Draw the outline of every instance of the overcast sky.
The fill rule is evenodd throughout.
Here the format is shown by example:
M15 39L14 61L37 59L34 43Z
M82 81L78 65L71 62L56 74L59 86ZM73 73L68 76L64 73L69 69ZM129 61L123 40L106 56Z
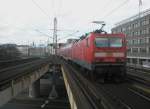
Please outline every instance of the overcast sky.
M64 37L68 35L69 34L75 33L75 31L79 30L79 33L74 34L74 38L86 32L89 32L99 27L100 26L90 23L95 20L101 21L105 21L106 25L105 29L109 32L114 25L114 24L124 19L132 16L138 13L139 11L139 0L0 0L0 44L5 43L27 44L31 44L33 41L37 44L42 43L47 43L48 37L47 35L51 36L53 35L53 31L49 30L53 28L53 20L54 16L56 16L58 20L58 29L65 30L70 30L68 31L59 31L58 33L58 37ZM150 0L142 0L142 5L141 10L144 10L150 8ZM53 40L49 39L50 43ZM66 39L62 40L60 41L62 42Z

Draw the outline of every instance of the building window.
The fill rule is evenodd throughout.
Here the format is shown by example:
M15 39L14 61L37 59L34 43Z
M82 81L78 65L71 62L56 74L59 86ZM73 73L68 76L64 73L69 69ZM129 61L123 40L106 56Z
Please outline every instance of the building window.
M130 30L131 30L131 25L127 28Z
M146 19L146 25L150 24L149 23L149 19Z
M129 53L131 53L131 48L128 48L127 51Z
M137 64L137 59L132 58L134 59L132 59L133 64Z
M128 40L127 43L127 45L132 45L132 40Z
M130 59L128 57L127 59L127 63L130 63Z
M138 23L135 23L135 28L139 27L138 26Z
M132 36L134 36L134 34L136 33L132 32Z
M132 48L132 52L134 53L138 53L138 48Z
M146 29L142 30L142 34L145 34L146 30L144 30Z
M130 32L128 32L128 36L130 36Z
M141 23L139 22L137 24L139 28L141 25Z
M148 25L149 23L149 19L145 19L141 21L141 24L144 25Z
M148 29L143 29L142 31L141 29L141 34L144 35L144 34L148 34Z
M141 43L139 44L143 44L146 43L146 39L144 38L142 40L141 38L139 42Z
M124 28L123 26L122 31L125 32L126 30L125 26Z
M140 52L142 53L146 53L147 52L146 48L140 48Z
M141 30L137 31L137 34L138 36L142 34L140 34L141 32L139 31Z
M135 24L132 24L132 28L135 28Z
M137 36L138 35L138 31L134 32L134 35Z
M145 34L149 34L149 28L146 28L145 30Z
M140 30L140 35L142 35L142 30Z
M127 28L128 31L129 29L129 25L125 28Z
M138 44L138 40L136 38L134 41L133 39L133 44Z

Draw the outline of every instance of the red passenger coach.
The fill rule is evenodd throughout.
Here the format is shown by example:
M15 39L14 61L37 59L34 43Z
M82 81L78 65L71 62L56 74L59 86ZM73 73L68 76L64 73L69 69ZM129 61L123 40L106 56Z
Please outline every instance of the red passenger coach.
M106 79L114 77L124 78L126 74L126 44L125 35L123 34L105 34L94 32L91 33L82 39L81 39L78 41L61 48L60 49L58 54L66 59L68 59L79 65L83 68L95 75L96 75L96 77L100 78L102 77Z

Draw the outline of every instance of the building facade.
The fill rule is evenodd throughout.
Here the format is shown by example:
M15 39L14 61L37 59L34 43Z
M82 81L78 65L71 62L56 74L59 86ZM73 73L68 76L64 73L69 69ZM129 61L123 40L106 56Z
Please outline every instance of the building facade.
M128 51L127 53L128 63L138 65L142 65L143 67L146 63L146 65L150 65L150 9L147 10L142 12L141 13L124 20L116 24L117 25L113 28L112 29L112 33L122 33L126 34L127 41L127 45Z
M27 45L17 45L17 48L21 54L21 57L24 57L29 56L29 46Z

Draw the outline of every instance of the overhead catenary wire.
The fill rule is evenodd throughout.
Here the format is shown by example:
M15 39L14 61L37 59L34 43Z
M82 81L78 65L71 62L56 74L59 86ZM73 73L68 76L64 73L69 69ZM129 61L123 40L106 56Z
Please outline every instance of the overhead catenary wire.
M36 6L40 9L41 12L49 18L49 16L46 11L42 8L41 7L35 0L32 0L32 1L35 5ZM55 7L55 3L54 0L52 0L53 4L52 2L53 6L53 10ZM62 3L58 2L60 3L59 9L60 8ZM43 34L47 36L49 35L42 33ZM38 29L37 31L41 33ZM55 10L54 9L54 14L55 14ZM53 29L48 29L51 30L55 30ZM55 15L55 16L56 16L57 15ZM62 31L62 30L61 29L61 31ZM50 36L50 38L51 38L51 37Z
M32 1L35 5L36 6L40 9L40 11L44 14L49 18L50 17L45 10L41 8L39 4L33 0Z
M36 0L32 0L32 1L35 5L35 6L39 8L39 9L46 17L50 18L50 17L44 9L42 8L41 7L37 2L34 1ZM37 29L35 31L39 32L39 33L43 34L43 35L48 37L48 41L49 43L49 38L53 39L55 38L51 37L45 33L42 32Z
M36 31L52 39L54 38L52 37L51 37L47 34L43 32L39 31L41 30L35 29L35 31Z
M41 6L37 4L39 3L35 2L35 0L32 0L32 1L35 5L36 6L38 7L43 14L49 18L50 18L50 17L45 10L40 7ZM0 23L4 25L9 25L9 23L7 22L3 23ZM20 28L16 26L16 25L15 23L15 28L20 29ZM33 24L32 23L32 25L33 25Z
M105 12L105 8L106 10L109 6L110 8L111 2L112 0L108 0L102 7L102 10L103 8Z
M124 0L123 2L113 9L105 15L104 16L102 19L103 19L111 15L117 11L129 2L131 0Z
M114 8L104 15L102 15L104 16L100 18L101 20L99 21L104 21L102 20L106 21L106 18L110 16L121 8L129 2L131 0L125 0L122 2L118 5L116 5L118 6ZM105 8L110 7L108 6L112 3L109 3L112 1L109 0L105 3L107 4L102 7ZM104 12L105 12L105 11L104 10Z
M128 2L130 0L126 0L124 1L120 4L118 5L120 6L118 6L110 11L110 12L105 15L104 18L105 18L109 16L115 12L118 11L119 7L120 8ZM35 0L32 0L33 3L40 9L43 14L45 14L48 18L49 16L46 11L42 8L41 7ZM62 3L59 2L59 8L61 8ZM53 2L55 3L54 0ZM50 30L52 30L51 28ZM55 7L55 4L54 5ZM53 6L53 8L54 8L54 7ZM59 10L60 12L60 9ZM56 13L55 12L55 14L56 14ZM58 31L59 31L59 30L58 29Z
M78 29L77 31L71 34L69 34L66 36L58 39L58 41L63 40L79 32Z
M52 0L52 6L54 10L53 11L54 11L54 16L57 16L58 17L59 16L60 17L61 15L60 14L61 12L59 12L59 11L61 11L61 8L62 8L62 0L61 0L58 2L59 4L58 4L58 7L59 9L58 10L55 10L56 7L57 7L56 5L56 1L55 0ZM47 13L43 8L41 8L41 6L34 0L31 1L35 4L35 6L37 6L43 14L45 14L46 16L49 17L49 15ZM74 31L74 30L70 30L70 29L57 29L57 31ZM48 30L54 30L54 29L48 29ZM58 14L56 14L58 12ZM47 34L46 36L48 36ZM56 11L58 11L56 12ZM60 15L60 16L59 15Z

